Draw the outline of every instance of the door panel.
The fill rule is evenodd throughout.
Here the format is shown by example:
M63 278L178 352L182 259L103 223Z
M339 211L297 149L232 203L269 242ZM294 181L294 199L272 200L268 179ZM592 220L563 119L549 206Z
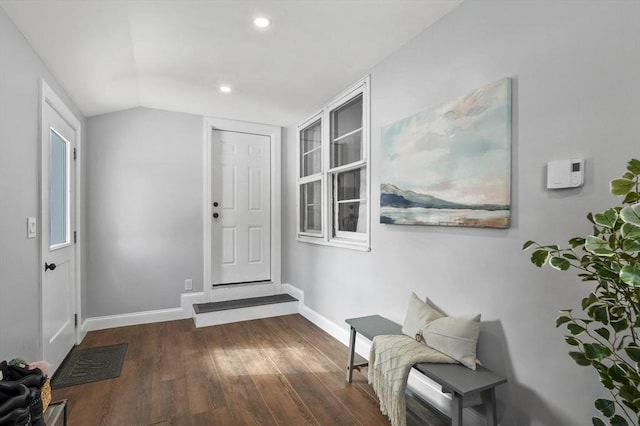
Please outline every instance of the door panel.
M73 239L73 229L75 229L75 167L73 157L75 145L75 131L58 113L50 104L44 103L42 111L42 227L42 262L43 266L42 285L42 346L43 358L51 364L53 374L75 343L75 247Z
M263 210L262 204L263 196L262 192L263 188L262 181L262 175L263 169L251 168L249 170L249 210L253 211L258 212Z
M249 263L258 263L262 262L262 228L258 227L249 227Z
M270 227L270 138L266 136L227 131L213 130L212 141L212 197L213 203L212 234L212 281L214 285L243 282L271 280Z
M223 227L222 230L223 242L222 240L223 258L222 264L226 265L232 265L236 264L236 247L237 243L236 234L236 227Z

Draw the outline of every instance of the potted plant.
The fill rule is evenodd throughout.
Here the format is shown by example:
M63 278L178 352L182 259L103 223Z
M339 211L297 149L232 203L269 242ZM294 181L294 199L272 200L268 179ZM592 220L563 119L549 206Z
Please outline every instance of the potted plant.
M586 215L593 228L593 233L585 237L575 237L568 240L569 248L562 248L557 245L542 245L533 241L527 241L523 246L523 251L532 248L531 262L539 267L548 265L560 271L575 270L582 281L595 283L594 290L581 302L582 312L576 312L571 309L562 310L556 321L556 327L564 326L566 330L565 341L572 347L568 355L580 366L591 366L597 370L602 385L609 391L611 398L596 399L594 405L612 426L640 425L640 204L639 178L640 174L640 160L632 159L627 166L627 172L620 178L611 181L610 188L612 194L623 198L619 206L612 207L601 213ZM602 417L595 417L591 420L595 426L606 425Z

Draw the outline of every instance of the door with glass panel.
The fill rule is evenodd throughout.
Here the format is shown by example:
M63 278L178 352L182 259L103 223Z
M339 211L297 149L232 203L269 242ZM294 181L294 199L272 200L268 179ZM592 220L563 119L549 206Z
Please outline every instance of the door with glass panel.
M75 218L75 167L74 163L75 131L48 102L43 102L41 147L42 157L42 210L41 214L42 258L42 347L43 358L51 364L53 374L75 343L75 249L74 240Z

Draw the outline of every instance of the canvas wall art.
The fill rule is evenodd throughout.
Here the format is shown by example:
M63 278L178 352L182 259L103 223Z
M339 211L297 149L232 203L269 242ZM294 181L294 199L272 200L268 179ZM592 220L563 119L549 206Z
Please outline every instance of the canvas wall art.
M387 126L382 130L381 199L380 222L387 224L454 226L508 228L510 223L511 137L511 79L505 78L476 90L452 102L423 111Z

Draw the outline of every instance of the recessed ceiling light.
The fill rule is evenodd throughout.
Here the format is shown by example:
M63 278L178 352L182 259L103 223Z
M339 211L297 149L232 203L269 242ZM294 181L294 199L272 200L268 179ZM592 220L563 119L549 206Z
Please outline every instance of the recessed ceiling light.
M221 85L219 88L220 92L225 93L230 93L232 91L231 87L225 85Z
M253 22L254 22L254 25L259 28L267 28L271 23L269 19L265 17L259 16L261 17L256 17Z

